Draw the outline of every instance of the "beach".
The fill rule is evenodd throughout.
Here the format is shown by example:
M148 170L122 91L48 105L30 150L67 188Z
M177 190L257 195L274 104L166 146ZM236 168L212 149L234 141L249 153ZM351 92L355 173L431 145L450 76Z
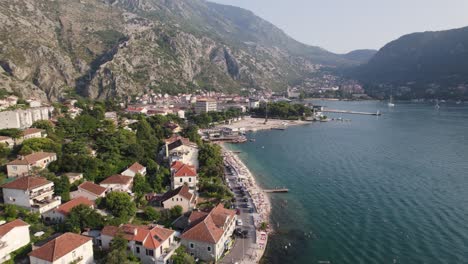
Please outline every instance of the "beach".
M253 213L254 224L256 231L255 247L251 253L249 258L241 261L240 263L258 263L264 254L268 239L268 235L272 230L271 225L268 224L268 226L265 230L261 230L262 223L269 223L271 208L271 203L266 193L257 184L253 175L237 155L231 151L223 144L220 144L223 150L223 154L225 159L225 163L233 168L238 176L244 184L251 197L257 213Z
M282 129L289 127L287 126L292 126L310 124L310 122L299 120L288 120L272 119L268 119L268 121L266 124L264 118L259 118L245 117L241 120L228 125L223 125L223 127L227 127L233 129L243 129L246 131L252 131L252 132L261 130Z

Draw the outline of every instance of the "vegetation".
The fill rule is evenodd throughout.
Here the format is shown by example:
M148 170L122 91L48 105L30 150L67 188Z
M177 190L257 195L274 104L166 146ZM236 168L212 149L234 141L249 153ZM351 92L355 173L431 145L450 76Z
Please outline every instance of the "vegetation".
M171 258L173 264L195 264L195 260L194 257L187 253L186 249L184 246L180 246L175 252Z
M297 120L312 115L311 109L301 104L292 104L285 102L271 102L273 103L268 103L268 105L264 103L260 104L260 107L252 110L252 114L259 117L265 117L268 110L268 118L273 118L293 120Z
M95 229L99 229L103 227L105 223L105 220L102 215L98 213L95 209L90 208L89 206L83 205L78 205L72 209L65 222L64 227L65 231L80 233L87 228Z
M212 112L204 113L196 115L192 113L191 115L188 115L189 120L196 125L201 128L207 128L213 123L218 123L235 118L242 116L243 114L241 110L236 108L231 108L223 112Z
M111 212L118 219L120 223L124 223L128 222L131 218L135 216L136 211L136 207L135 202L133 202L131 197L127 193L121 192L109 192L103 202L100 206L102 206Z

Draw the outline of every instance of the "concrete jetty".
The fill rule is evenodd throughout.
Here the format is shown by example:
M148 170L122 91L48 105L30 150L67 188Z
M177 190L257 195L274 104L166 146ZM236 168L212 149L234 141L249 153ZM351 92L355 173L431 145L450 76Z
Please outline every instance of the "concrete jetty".
M329 109L325 109L321 112L328 113L332 113L349 114L367 115L379 116L381 115L380 111L374 112L376 113L369 112L365 112L355 111L345 110Z

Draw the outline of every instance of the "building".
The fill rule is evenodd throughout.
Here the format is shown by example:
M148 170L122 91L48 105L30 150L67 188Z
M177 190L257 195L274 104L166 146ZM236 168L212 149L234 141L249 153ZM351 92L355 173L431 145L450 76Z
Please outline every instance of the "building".
M57 160L57 157L55 153L43 152L37 152L24 156L22 156L15 160L7 164L7 174L9 178L14 177L20 177L28 175L35 169L43 169L47 167L50 163Z
M121 173L121 175L126 176L135 177L136 174L139 174L145 177L147 172L146 167L145 167L137 162L135 162L127 169Z
M84 177L83 173L77 173L69 172L71 173L67 173L63 174L63 177L67 177L69 179L69 183L72 184L78 181L79 181L84 178Z
M37 138L43 138L47 136L47 135L45 132L45 130L34 128L27 128L29 129L25 129L22 133L22 136L16 140L16 144L20 144L24 141L28 139Z
M195 168L192 166L179 161L176 161L172 163L171 168L171 189L175 189L184 185L187 185L190 189L191 190L197 190L198 178L198 176Z
M20 206L42 214L57 207L61 204L61 200L60 196L54 196L54 183L42 177L37 177L30 176L26 177L21 177L15 180L1 186L3 193L4 203Z
M94 202L84 197L77 197L63 204L58 207L47 212L43 215L44 219L49 222L59 223L64 221L65 219L70 213L73 208L79 205L85 205L94 209L96 207L95 206Z
M231 210L225 209L221 203L208 213L204 212L194 211L190 214L188 222L189 226L184 231L181 236L181 242L187 249L189 253L202 260L208 262L217 262L229 248L231 243L231 237L234 231L237 217L235 211Z
M17 102L19 98L15 96L8 96L8 97L0 99L0 110L3 110L9 107L17 105Z
M107 192L116 191L131 193L132 193L133 177L120 175L113 175L108 177L98 184L102 187L106 188Z
M162 149L160 153L167 161L171 164L176 161L180 161L186 164L191 165L198 169L199 164L198 159L198 154L199 150L197 145L186 138L174 135L170 138L165 140L165 145Z
M169 122L164 125L165 128L170 130L173 134L182 132L182 128L176 123L172 122Z
M10 254L19 249L29 244L30 242L29 226L30 225L19 219L17 219L10 222L0 225L0 263L4 263L10 259Z
M0 112L0 120L3 120L0 123L0 129L14 128L19 129L23 129L31 127L34 122L40 120L49 120L52 115L54 108L52 107L40 107L38 108L21 109L10 111L6 111Z
M213 111L217 111L217 102L215 99L207 98L205 99L197 99L197 101L195 105L195 113L199 114L204 113L212 112Z
M256 99L251 98L250 100L249 98L249 108L251 109L255 109L260 107L260 101Z
M31 264L66 264L70 263L91 264L95 263L93 251L92 238L72 233L66 233L48 242L42 246L35 249L28 254L30 259Z
M102 231L99 239L98 237L98 243L105 249L109 249L111 241L116 235L121 234L128 242L128 250L141 259L141 263L146 264L166 264L175 251L180 245L175 239L175 231L158 226L141 226L126 224L118 227L114 226L105 226Z
M83 183L78 186L78 190L71 192L70 195L72 199L79 197L84 197L92 201L93 201L101 197L105 197L106 193L106 188L88 181Z
M178 205L182 207L184 213L192 210L196 207L197 201L197 197L195 193L191 192L187 185L183 185L175 189L167 192L161 196L157 196L152 199L150 203L156 204L166 209L170 209Z
M15 141L10 137L4 136L0 136L0 144L4 144L9 148L13 148L15 144Z

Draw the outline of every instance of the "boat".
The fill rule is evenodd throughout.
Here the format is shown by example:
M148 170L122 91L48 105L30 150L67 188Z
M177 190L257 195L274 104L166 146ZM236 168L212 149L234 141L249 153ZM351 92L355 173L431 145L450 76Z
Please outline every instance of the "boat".
M252 139L254 138L250 139L250 142L255 142L256 140L257 139Z
M393 96L390 96L390 101L388 103L388 107L395 107L395 104L393 102Z
M458 101L456 101L457 106L458 105L462 103L459 99Z

